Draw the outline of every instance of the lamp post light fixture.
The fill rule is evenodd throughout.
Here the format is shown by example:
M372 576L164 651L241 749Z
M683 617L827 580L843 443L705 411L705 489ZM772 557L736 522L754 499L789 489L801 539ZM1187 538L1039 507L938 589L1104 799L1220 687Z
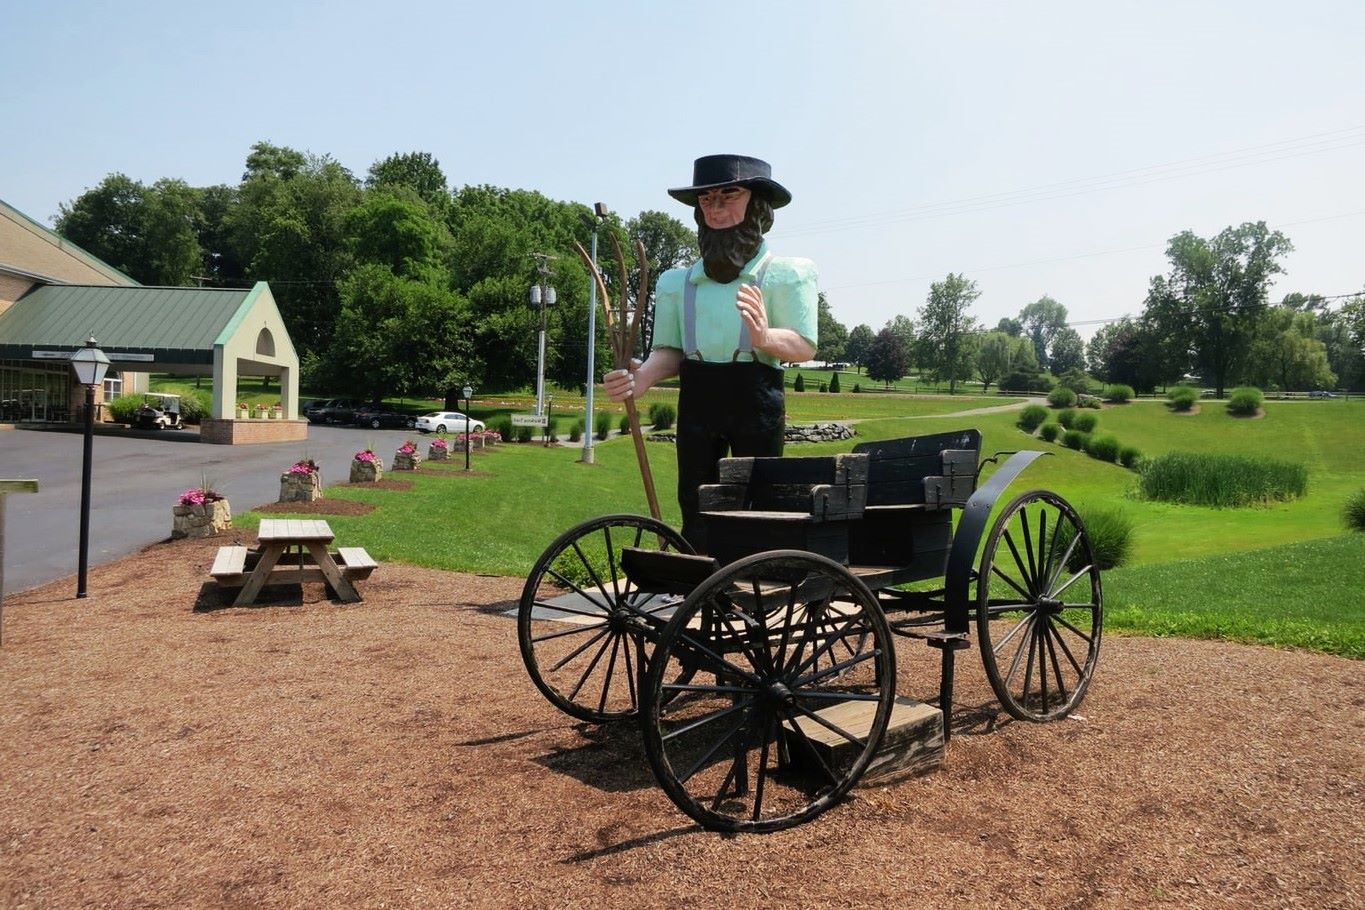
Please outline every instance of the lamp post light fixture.
M595 381L595 317L597 302L596 281L589 279L590 298L589 303L587 349L587 373L584 429L581 462L587 464L594 464L593 435L593 400ZM605 218L610 214L605 204L597 201L594 206L594 216L581 215L585 224L591 227L591 259L595 268L597 260L598 231Z
M538 345L538 359L536 393L536 416L541 416L544 412L544 377L547 319L546 306L553 306L557 300L555 288L545 283L552 275L547 262L554 257L544 254L533 254L538 260L539 280L530 289L529 298L531 305L540 307L540 323Z
M102 383L110 363L108 357L98 348L96 339L91 335L84 347L77 350L71 357L71 365L77 382L86 387L84 422L84 442L78 563L78 575L77 598L85 598L87 594L90 496L92 469L94 388Z
M470 403L474 389L469 385L465 385L462 390L463 396L465 400L465 416L466 420L465 433L465 470L467 473L470 469L470 438L472 430L472 416L470 412Z

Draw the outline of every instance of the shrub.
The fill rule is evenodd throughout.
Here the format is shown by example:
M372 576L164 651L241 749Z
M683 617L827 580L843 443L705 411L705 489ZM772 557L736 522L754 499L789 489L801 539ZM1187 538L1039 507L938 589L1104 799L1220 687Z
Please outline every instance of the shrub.
M1041 426L1039 433L1046 442L1055 442L1059 435L1062 428L1056 423L1046 423Z
M1071 429L1076 415L1075 409L1067 408L1058 412L1057 417L1057 421L1064 429Z
M1046 393L1052 390L1054 384L1051 378L1035 371L1027 371L1019 370L1007 374L1001 378L998 384L999 389L1010 391L1029 391Z
M530 426L517 426L513 428L514 430L514 441L520 443L530 443L533 437L533 428Z
M1136 467L1141 456L1140 452L1136 447L1128 445L1122 445L1119 451L1119 462L1123 467L1132 469Z
M1198 400L1199 392L1191 386L1177 385L1168 392L1168 399L1173 410L1180 412L1190 411Z
M1348 528L1358 531L1365 531L1365 487L1348 496L1343 511L1343 517Z
M839 375L836 371L832 376L829 385L829 393L840 393L840 384Z
M676 410L671 404L660 402L650 406L649 413L649 420L654 430L659 431L669 430L674 424L676 419Z
M595 438L599 440L606 440L609 435L612 422L612 415L607 411L599 411L595 416Z
M1077 401L1076 393L1072 390L1064 386L1059 386L1051 390L1047 396L1048 404L1054 408L1069 408L1074 406Z
M1088 439L1088 435L1077 430L1066 430L1062 437L1063 445L1069 448L1077 450L1083 450Z
M1078 395L1082 395L1088 391L1092 381L1082 370L1074 368L1063 373L1058 379L1059 385L1069 388Z
M1139 477L1139 492L1146 499L1216 507L1241 507L1302 498L1307 492L1307 468L1303 465L1259 457L1182 453L1176 452L1160 456L1145 464Z
M105 408L117 423L131 423L135 411L142 401L142 396L138 394L125 394L105 403Z
M1101 399L1092 395L1080 395L1078 398L1078 407L1082 407L1092 409L1099 409L1103 406Z
M626 435L631 433L631 422L628 414L623 414L619 420L618 425L618 430L621 435Z
M1263 402L1262 392L1256 387L1240 387L1232 390L1226 407L1229 414L1236 416L1253 416L1260 408Z
M1097 416L1092 413L1075 413L1072 423L1070 428L1078 430L1085 433L1089 433L1093 432L1098 422Z
M1119 440L1114 435L1102 435L1098 436L1090 436L1087 441L1085 451L1092 457L1102 461L1111 462L1116 462L1119 456L1120 448Z
M503 442L509 442L513 441L514 435L514 428L511 422L510 416L506 416L494 421L487 427L497 432Z
M823 393L827 391L827 387L825 382L821 381L819 384L818 389L819 392Z
M804 392L805 388L805 384L803 376L798 373L793 386L793 391L798 392Z
M584 423L582 419L578 419L571 425L569 433L569 442L574 443L581 442L583 433Z
M1119 509L1112 507L1098 507L1094 508L1077 509L1090 540L1095 564L1101 570L1116 568L1124 564L1131 553L1133 526L1132 520ZM1073 556L1067 567L1074 572L1083 567L1081 563L1082 557ZM1069 536L1065 544L1070 543Z
M853 393L861 393L862 391L860 383L856 382L853 388Z
M547 424L542 433L546 438L553 439L557 438L558 434L558 420L554 418L547 418Z
M1021 411L1017 423L1018 427L1028 433L1033 433L1047 418L1048 414L1047 409L1040 405L1027 405Z
M1128 403L1135 395L1134 389L1130 386L1122 383L1107 386L1105 392L1104 398L1111 403Z

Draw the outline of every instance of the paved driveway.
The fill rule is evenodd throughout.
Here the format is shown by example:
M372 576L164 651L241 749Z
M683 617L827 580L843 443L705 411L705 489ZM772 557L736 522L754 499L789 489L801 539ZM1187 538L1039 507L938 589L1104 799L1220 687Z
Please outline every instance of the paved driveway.
M300 457L311 457L320 464L324 484L346 481L353 453L369 444L388 464L401 441L412 436L412 431L310 426L308 441L258 445L230 446L199 444L192 433L167 432L144 436L95 436L92 478L89 563L93 566L120 558L171 535L172 507L183 490L200 485L202 477L228 498L235 512L278 500L279 475ZM15 593L77 572L83 436L79 432L0 430L0 479L37 479L41 490L36 494L15 494L7 497L3 557L5 594Z

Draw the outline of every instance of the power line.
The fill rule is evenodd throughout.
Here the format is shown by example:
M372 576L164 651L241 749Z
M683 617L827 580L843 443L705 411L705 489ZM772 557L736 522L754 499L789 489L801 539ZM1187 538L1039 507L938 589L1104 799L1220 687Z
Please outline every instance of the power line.
M904 209L807 222L782 230L782 237L792 237L950 216L1129 187L1350 148L1365 144L1365 124L1231 151L1100 175L1076 178L1014 190L919 205Z

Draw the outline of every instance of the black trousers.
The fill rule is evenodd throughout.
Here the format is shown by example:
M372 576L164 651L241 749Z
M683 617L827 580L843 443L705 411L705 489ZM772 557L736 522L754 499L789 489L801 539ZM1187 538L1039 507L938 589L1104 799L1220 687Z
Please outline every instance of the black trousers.
M678 498L683 518L682 534L699 553L706 553L706 529L699 516L699 486L717 481L717 462L724 457L778 456L782 455L785 425L784 391L781 371L759 362L709 363L685 359L680 368L680 389L677 430Z

